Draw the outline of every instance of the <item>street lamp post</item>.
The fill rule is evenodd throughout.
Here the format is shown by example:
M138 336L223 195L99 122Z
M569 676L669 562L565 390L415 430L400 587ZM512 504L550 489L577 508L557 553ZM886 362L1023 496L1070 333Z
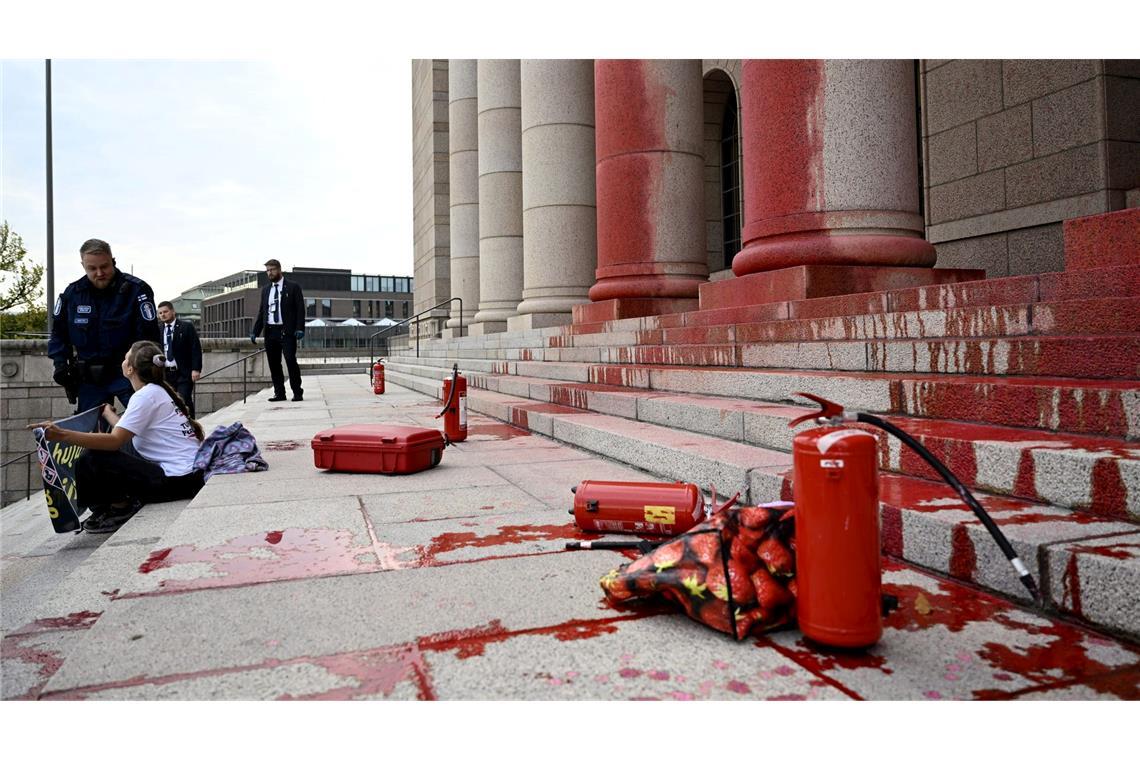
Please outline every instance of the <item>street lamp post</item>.
M51 61L46 58L45 63L46 132L46 234L47 321L47 333L52 332L53 310L55 298L54 273L54 229L52 127Z

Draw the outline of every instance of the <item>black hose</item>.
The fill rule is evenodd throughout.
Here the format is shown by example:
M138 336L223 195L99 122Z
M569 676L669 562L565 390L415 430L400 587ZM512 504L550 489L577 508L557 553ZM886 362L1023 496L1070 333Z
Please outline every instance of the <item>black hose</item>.
M1006 537L991 517L969 491L946 466L918 441L906 432L894 425L876 416L862 412L857 412L856 419L861 422L875 426L898 438L915 451L949 484L969 507L986 528L1016 571L1022 583L1028 590L1034 601L1040 605L1042 601L1036 582Z
M456 390L458 373L458 366L456 362L453 366L453 374L449 388L449 394L440 413L435 416L435 419L438 419L444 415L450 407Z

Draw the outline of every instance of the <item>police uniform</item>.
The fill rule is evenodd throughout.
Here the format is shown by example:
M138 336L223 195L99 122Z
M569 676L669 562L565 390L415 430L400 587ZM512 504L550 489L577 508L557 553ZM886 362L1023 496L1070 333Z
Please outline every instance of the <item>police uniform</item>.
M70 284L56 301L48 354L55 366L57 380L75 358L72 381L77 389L77 412L118 398L125 408L132 393L130 383L122 373L121 366L124 356L134 342L141 340L161 341L161 335L152 289L144 280L116 269L116 275L105 289L96 289L85 276Z

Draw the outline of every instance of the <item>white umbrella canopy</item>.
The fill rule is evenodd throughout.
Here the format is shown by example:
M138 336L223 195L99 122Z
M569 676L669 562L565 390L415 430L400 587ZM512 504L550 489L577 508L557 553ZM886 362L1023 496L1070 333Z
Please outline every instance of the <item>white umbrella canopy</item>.
M397 324L397 321L389 318L383 318L373 322L374 326L388 326Z
M306 322L305 325L307 327L324 327L328 324L318 318Z
M349 318L338 324L338 326L345 327L364 326L362 325L366 324L354 318Z

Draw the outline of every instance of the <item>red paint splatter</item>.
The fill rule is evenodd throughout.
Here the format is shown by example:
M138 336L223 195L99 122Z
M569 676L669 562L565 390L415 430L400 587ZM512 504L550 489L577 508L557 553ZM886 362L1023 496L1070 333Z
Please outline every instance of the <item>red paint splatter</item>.
M642 670L631 668L624 668L618 671L618 675L623 678L629 679L636 678L642 675Z
M391 556L373 557L373 553L389 549L389 553L396 553L392 547L358 544L353 533L347 530L289 528L284 530L236 537L218 545L199 548L191 545L182 545L154 551L137 569L142 575L181 565L204 564L209 568L199 579L166 579L158 582L158 590L167 592L244 585L280 580L378 571L392 566ZM368 555L371 561L365 561L362 555ZM138 594L126 594L124 599Z
M587 538L587 534L580 531L572 524L560 525L508 525L499 527L496 532L486 535L478 535L473 532L449 532L433 537L429 545L425 547L418 547L414 550L417 557L412 566L421 567L436 566L440 564L437 556L468 548L483 548L499 546L523 544L540 541L554 541L577 540Z
M951 551L949 563L949 572L951 576L965 580L972 580L976 569L976 554L973 542L966 525L960 523L953 526L952 532Z
M468 441L477 436L482 436L488 438L500 440L506 440L531 435L529 431L504 423L487 423L476 425L470 425L468 429Z
M64 659L58 651L38 648L32 643L25 643L23 636L12 634L4 637L0 645L0 660L7 662L20 662L37 668L35 680L24 693L12 696L6 696L5 699L16 700L34 700L38 698L44 686L63 664Z
M40 633L59 630L87 630L98 620L102 613L91 611L80 611L61 617L39 618L24 626L8 635L20 635Z
M726 688L729 691L739 694L749 694L752 690L746 683L736 680L732 680L727 683Z

